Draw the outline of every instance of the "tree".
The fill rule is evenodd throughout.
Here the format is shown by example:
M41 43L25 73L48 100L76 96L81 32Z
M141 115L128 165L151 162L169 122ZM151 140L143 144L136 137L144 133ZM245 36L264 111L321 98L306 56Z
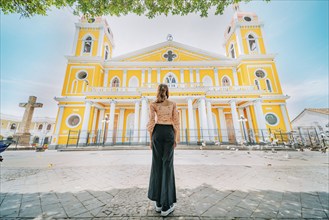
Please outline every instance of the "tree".
M221 14L227 6L244 1L244 2L248 2L252 0L156 0L158 1L150 0L0 0L0 8L4 14L17 13L24 17L30 17L36 15L47 15L47 12L53 7L60 8L69 7L73 9L74 14L79 15L83 15L91 17L106 15L117 16L126 15L129 13L133 13L139 15L144 15L149 18L153 18L159 15L186 15L192 13L199 13L201 17L207 17L209 9L214 8L216 15ZM271 0L263 0L267 2Z

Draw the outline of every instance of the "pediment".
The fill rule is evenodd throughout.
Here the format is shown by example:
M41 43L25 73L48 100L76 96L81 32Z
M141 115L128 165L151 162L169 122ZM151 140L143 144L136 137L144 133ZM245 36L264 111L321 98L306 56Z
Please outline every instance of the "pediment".
M120 56L112 58L112 61L129 62L174 62L195 61L212 61L227 60L231 60L224 56L206 51L196 48L183 44L173 41L167 41L162 43L158 44L139 50Z

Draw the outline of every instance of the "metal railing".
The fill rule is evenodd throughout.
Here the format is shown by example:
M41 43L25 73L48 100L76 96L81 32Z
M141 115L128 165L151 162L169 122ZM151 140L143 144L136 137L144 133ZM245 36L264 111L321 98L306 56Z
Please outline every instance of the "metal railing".
M177 83L173 84L168 84L171 92L182 92L180 91L189 92L204 92L209 95L214 94L246 94L263 93L264 91L259 90L254 86L208 86L201 83ZM86 93L88 95L113 95L123 93L128 95L131 94L140 94L144 92L156 92L157 87L160 83L145 83L140 87L89 87Z
M244 131L231 129L193 129L181 129L179 133L179 145L228 145L258 145L283 146L293 148L303 148L308 147L316 149L317 148L329 146L329 141L328 134L318 131L314 128L303 132L299 131L286 132L279 130L273 130L245 129ZM71 130L67 136L67 140L66 147L72 146L76 147L81 146L103 146L126 145L147 145L151 142L148 130L117 130L111 131L97 130L91 131Z

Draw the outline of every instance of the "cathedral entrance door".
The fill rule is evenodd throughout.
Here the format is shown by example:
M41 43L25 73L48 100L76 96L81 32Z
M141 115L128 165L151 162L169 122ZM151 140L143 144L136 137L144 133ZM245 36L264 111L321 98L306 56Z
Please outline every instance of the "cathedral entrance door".
M118 114L115 114L114 119L113 134L113 144L117 144L116 143L117 138L116 140L117 131L118 119Z
M230 114L225 114L225 116L227 128L228 139L229 143L235 143L235 134L233 124L232 115Z

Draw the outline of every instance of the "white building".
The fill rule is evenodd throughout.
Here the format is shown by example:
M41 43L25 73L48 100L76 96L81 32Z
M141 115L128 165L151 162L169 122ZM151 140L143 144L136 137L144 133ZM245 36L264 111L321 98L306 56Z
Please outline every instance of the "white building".
M33 118L31 123L30 130L31 136L30 143L48 143L51 141L52 135L54 130L55 120L54 118L44 117L36 117L34 118ZM9 137L13 137L18 131L21 124L22 118L17 116L10 115L4 114L0 114L1 125L0 136L5 139Z
M325 132L329 132L329 108L306 108L294 119L293 119L291 123L293 130L297 130L304 129L302 130L309 129L315 129L320 133Z

